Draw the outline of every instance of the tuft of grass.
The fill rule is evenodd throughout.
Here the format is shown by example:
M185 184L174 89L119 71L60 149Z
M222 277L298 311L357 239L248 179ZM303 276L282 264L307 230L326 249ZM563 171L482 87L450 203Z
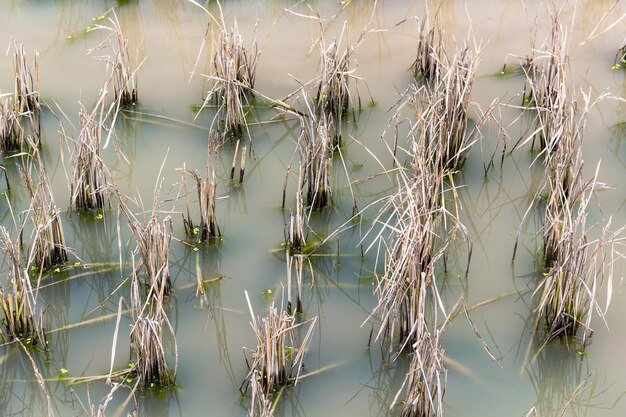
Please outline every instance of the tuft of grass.
M447 381L447 371L444 361L444 351L441 346L440 331L435 331L434 333L424 332L412 347L410 366L404 381L392 404L397 403L399 396L404 393L404 399L401 409L401 417L443 417L443 398Z
M215 166L217 155L217 148L212 145L212 141L209 140L206 168L206 176L203 180L198 171L185 168L179 169L183 174L183 185L185 190L186 202L186 210L187 214L183 216L183 222L186 233L191 239L205 241L209 239L221 237L221 233L217 222L217 217L215 211L217 188L216 173ZM195 226L192 219L188 198L186 180L187 175L195 181L198 198L198 202L200 214L200 222L199 226Z
M29 211L33 229L30 239L27 264L37 267L41 271L56 266L65 264L68 259L63 230L59 211L54 201L46 170L38 150L35 150L37 166L35 167L30 159L26 168L20 168L20 173L26 189L31 199Z
M175 385L176 369L171 370L168 364L164 343L164 329L166 325L173 336L174 332L163 308L163 292L151 291L145 301L142 301L138 277L133 274L131 289L132 310L134 318L130 336L131 344L131 356L132 368L136 375L138 383L144 388L161 387L167 387Z
M7 281L9 289L0 288L0 308L2 315L3 330L1 334L5 343L17 339L31 346L36 346L47 351L47 341L43 321L43 310L37 310L36 301L30 283L30 279L28 275L28 267L22 269L20 251L12 240L5 228L0 226L0 250L5 256L9 264L9 273Z
M437 80L441 75L445 57L445 50L443 42L443 35L441 29L437 27L431 27L428 17L423 19L419 29L416 58L411 67L416 80L423 80L427 82L431 82Z
M5 155L11 152L21 151L23 143L22 136L23 132L20 123L20 118L15 105L14 99L9 95L4 95L0 94L0 151Z
M81 103L79 113L80 127L79 136L76 144L72 163L73 167L72 178L70 182L70 205L77 211L101 211L110 207L110 202L108 189L109 183L107 170L101 156L101 148L103 127L101 122L102 116L98 119L97 109L90 114Z
M302 187L302 194L306 196L307 205L314 211L319 211L332 203L332 193L330 183L330 172L332 168L333 153L331 133L333 120L324 114L318 117L307 101L308 116L299 116L301 130L298 140L298 148L300 159L301 180L298 187ZM303 94L305 101L307 100L305 92Z
M21 120L24 116L27 120L27 123L21 122L21 124L29 124L31 133L36 139L35 143L39 143L41 128L41 117L42 107L40 102L39 87L39 75L38 54L36 54L33 64L34 70L30 68L24 46L13 40L14 51L13 55L14 61L15 90L14 95L15 111Z
M224 135L228 134L237 137L241 137L246 129L246 114L245 107L249 106L249 100L254 96L253 92L256 74L257 61L260 54L255 41L250 49L246 48L236 20L229 30L222 16L220 24L216 50L213 59L214 73L209 78L213 83L204 100L203 106L207 106L211 103L217 106L216 120Z
M254 315L247 292L246 296L252 320L251 325L257 340L257 348L252 354L252 363L247 377L248 385L251 378L255 378L262 387L266 395L285 385L297 383L303 364L304 356L317 320L317 317L301 322L297 322L295 317L284 311L280 313L273 303L270 307L267 316L260 318ZM309 326L301 341L298 337L299 328Z

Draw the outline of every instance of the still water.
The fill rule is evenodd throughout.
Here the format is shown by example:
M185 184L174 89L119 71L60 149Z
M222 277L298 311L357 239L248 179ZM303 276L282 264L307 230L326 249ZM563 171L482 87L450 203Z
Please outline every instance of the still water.
M114 143L102 152L122 192L137 197L149 211L159 174L163 182L160 209L173 217L176 237L183 238L179 167L204 168L210 114L194 114L209 86L211 44L197 59L209 18L200 8L183 0L132 1L117 5L109 1L0 1L0 47L9 47L12 38L25 45L30 58L38 50L40 62L40 93L52 109L44 113L42 154L50 175L56 204L62 209L66 241L75 254L70 258L99 265L72 268L47 279L39 294L50 336L50 352L33 352L56 416L79 415L89 403L99 404L109 390L102 379L70 385L68 378L104 375L109 371L117 307L120 297L128 298L125 277L132 247L127 227L122 223L119 252L115 208L101 219L85 219L69 212L69 153L58 136L61 108L65 130L75 136L80 102L91 108L106 77L106 65L96 58L107 50L94 50L107 34L100 30L85 30L114 7L133 55L145 60L138 73L140 103L116 122ZM495 363L484 351L467 320L460 314L443 335L448 374L444 415L449 416L524 416L534 405L542 415L626 416L626 356L626 296L621 279L626 262L616 255L613 300L605 320L593 319L594 337L584 353L572 352L555 342L537 353L529 323L534 320L532 293L539 277L536 260L541 252L541 214L531 214L522 226L522 218L543 175L528 144L509 152L529 122L514 108L525 83L522 76L496 77L503 66L541 46L549 30L549 8L543 2L512 0L441 1L428 4L429 11L437 10L449 50L456 49L469 34L482 51L473 93L474 113L499 98L493 119L483 127L483 140L473 148L459 178L462 215L473 248L469 274L465 276L467 249L463 242L451 252L448 273L441 277L441 290L449 309L463 293L468 306L495 299L472 310L472 319L499 363ZM289 212L280 208L284 180L300 129L290 117L278 121L272 109L258 109L251 131L253 149L242 186L228 180L234 147L225 145L220 154L217 214L224 240L196 251L173 242L170 267L174 290L169 312L178 345L177 389L167 393L139 393L129 400L127 388L117 391L106 415L115 416L136 408L140 416L245 416L247 402L238 389L247 372L243 349L256 347L244 293L249 293L254 310L260 314L274 301L280 303L288 272L280 246ZM347 25L349 42L355 42L363 30L368 30L357 50L354 74L364 106L344 127L346 169L336 162L332 175L334 206L312 218L312 230L326 237L351 217L350 182L361 208L389 192L392 185L380 171L391 168L390 137L381 137L390 117L390 110L413 78L410 70L418 37L415 16L423 17L427 9L422 1L353 0L342 8L338 1L223 1L223 14L228 25L236 19L246 42L255 37L261 50L255 89L272 98L281 99L318 74L319 23L310 17L320 14L328 41ZM306 372L315 372L286 393L276 411L276 416L371 416L400 415L389 407L409 365L404 357L391 366L383 360L377 343L367 346L374 323L366 320L376 303L372 285L376 254L373 250L361 257L359 242L377 210L365 211L362 226L351 228L321 247L305 274L305 315L320 317L305 362ZM596 97L606 92L617 98L601 101L589 115L583 148L586 177L591 177L600 163L598 180L613 188L598 193L589 210L589 225L611 218L615 229L626 223L624 130L614 128L626 119L626 72L610 70L626 32L626 5L618 1L584 0L564 2L560 20L568 31L569 75L573 84ZM0 347L0 415L47 416L46 396L37 382L30 360L15 346ZM14 189L0 200L1 223L12 229L9 204L16 213L30 204L11 158L3 159ZM130 317L122 317L114 368L127 366ZM0 56L0 90L12 92L12 57ZM205 279L216 278L207 287L207 301L195 296L197 270ZM510 262L519 226L522 236L515 263ZM485 176L483 166L496 151L496 166ZM504 142L508 152L499 163ZM217 15L214 1L206 6ZM377 105L367 107L371 95Z

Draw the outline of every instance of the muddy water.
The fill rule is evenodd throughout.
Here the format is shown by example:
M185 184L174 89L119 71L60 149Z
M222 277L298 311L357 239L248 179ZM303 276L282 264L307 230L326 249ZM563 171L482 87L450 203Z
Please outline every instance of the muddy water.
M616 258L613 299L605 320L593 319L593 340L582 355L567 351L558 344L546 346L537 357L529 323L534 319L532 293L538 279L536 260L540 251L540 214L532 213L522 227L516 263L511 262L514 243L523 216L543 174L528 145L509 152L527 126L516 117L523 77L495 77L504 64L529 53L533 38L538 49L547 33L549 21L546 5L511 0L459 2L444 0L438 7L450 50L470 33L483 50L472 99L482 108L499 98L495 117L511 138L505 139L495 121L484 126L484 140L473 149L459 179L463 221L474 249L468 276L464 276L467 251L462 243L452 253L448 274L442 277L442 292L449 309L462 293L470 306L496 297L492 302L472 310L472 317L485 342L500 362L496 364L484 351L465 318L459 315L446 330L444 344L449 371L445 401L445 416L522 416L534 405L543 416L566 415L625 416L626 364L622 350L626 342L626 299L620 279L626 262ZM175 290L170 312L178 343L178 387L174 392L139 394L127 404L128 390L119 389L106 415L136 407L142 416L245 416L247 402L237 391L247 372L242 347L255 347L243 291L249 292L254 310L261 313L273 300L280 303L282 287L286 285L286 267L280 247L287 214L279 208L285 172L295 149L297 122L288 120L252 126L254 152L242 186L228 181L233 148L225 146L220 157L218 219L225 239L218 245L197 251L173 244L171 268ZM371 1L354 0L344 9L330 1L276 1L227 1L223 8L227 23L236 18L246 40L256 36L261 49L256 88L270 97L281 98L317 74L317 51L311 45L319 35L319 25L309 17L318 13L329 27L327 37L339 36L346 21L350 41L355 43L366 24L369 30L357 51L359 90L365 108L344 126L346 170L337 165L333 175L334 208L314 217L313 230L325 237L348 219L352 207L348 184L352 181L359 206L364 207L391 189L385 177L359 181L383 170L372 154L388 169L392 162L382 135L390 115L388 111L411 80L410 68L416 43L416 17L424 14L423 2L379 1L374 11ZM197 57L208 19L198 7L183 1L130 2L115 9L133 51L146 59L139 72L140 105L117 122L115 142L103 152L121 190L140 198L149 210L159 174L163 180L161 210L173 217L177 236L183 237L178 167L203 167L210 114L196 116L191 109L206 92L210 58ZM306 361L306 372L321 371L304 379L284 396L275 415L296 416L394 416L388 409L408 367L405 357L392 366L383 362L376 342L367 348L372 324L366 320L376 301L371 291L375 251L362 258L358 245L363 231L356 227L329 241L312 261L304 293L306 315L320 318ZM100 376L109 370L116 311L120 297L127 298L126 268L120 269L115 209L98 221L64 213L65 236L77 259L101 265L56 274L40 292L48 330L93 319L87 324L50 333L50 354L34 353L56 416L83 410L75 397L98 404L109 390L102 380L72 385L58 377ZM69 118L62 122L70 134L77 123L78 101L92 106L106 75L106 66L95 58L108 52L96 49L106 33L84 29L113 5L107 2L77 1L22 2L4 0L0 2L0 45L9 46L12 37L40 55L41 93L52 109L45 114L42 152L53 181L55 200L63 210L70 204L65 172L72 171L58 133L60 108ZM595 97L605 92L624 98L626 74L610 70L614 55L626 32L625 22L601 33L626 11L623 4L610 1L566 2L561 17L569 32L570 77L577 86ZM583 147L586 176L593 176L599 164L598 180L614 188L598 193L590 209L588 225L611 218L615 229L626 222L624 177L626 158L623 133L615 133L614 125L626 120L626 104L607 98L590 113ZM30 360L14 345L0 348L1 415L45 416L46 396L36 382ZM128 356L128 317L123 317L114 366L125 367ZM13 86L10 57L0 58L0 88L7 93ZM204 278L220 278L207 286L207 303L194 296L198 264ZM15 213L27 207L29 198L16 185L8 198ZM129 232L122 226L122 264L130 260ZM12 228L7 199L0 203L2 225ZM12 183L20 184L13 160L4 158ZM496 150L496 165L485 177L484 165ZM275 114L259 108L256 120L266 122ZM364 230L376 212L372 210L364 214ZM508 149L501 165L499 160L504 141ZM367 106L371 94L377 105ZM116 148L131 162L126 165Z

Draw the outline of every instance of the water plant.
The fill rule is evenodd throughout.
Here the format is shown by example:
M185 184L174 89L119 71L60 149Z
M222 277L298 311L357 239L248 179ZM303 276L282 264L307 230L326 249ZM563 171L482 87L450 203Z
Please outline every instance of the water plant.
M10 95L4 95L0 93L0 151L5 155L10 152L19 151L22 145L22 129L20 125L20 119L15 107L15 103L13 97Z
M143 269L145 273L145 278L144 282L148 295L149 300L153 295L161 299L170 294L171 284L169 270L169 248L173 233L173 227L171 217L167 216L165 219L161 220L156 212L153 211L145 223L141 222L134 218L129 218L129 226L136 243L136 248L141 260L140 265ZM134 276L139 270L134 269Z
M172 370L168 365L164 343L164 329L166 325L171 334L175 334L163 307L164 292L150 291L145 299L141 296L140 285L137 275L133 275L131 285L131 299L134 322L131 327L130 333L132 370L136 373L137 381L143 388L172 386L175 382L176 374L176 367Z
M219 31L216 48L213 58L214 73L208 77L214 84L206 95L203 105L208 106L211 102L218 107L214 121L219 121L219 127L225 135L229 134L236 137L241 137L246 126L246 112L244 108L249 105L248 100L254 96L253 92L256 75L257 60L260 54L254 41L249 50L245 45L236 20L229 30L222 16L219 25Z
M30 134L34 136L34 141L37 145L39 142L41 127L41 117L42 107L40 102L39 87L39 73L38 54L36 54L33 64L34 70L29 66L26 53L24 46L13 40L13 68L15 80L15 88L13 101L15 114L19 117L22 128L26 126L30 126ZM23 117L27 118L27 124L22 121Z
M411 67L416 80L423 80L427 82L433 81L438 79L442 71L441 67L445 62L445 50L443 42L443 34L439 27L431 25L427 16L423 19L419 28L416 58Z
M375 293L379 301L372 314L380 318L380 328L376 337L384 336L392 349L396 337L398 341L399 351L410 349L422 336L426 328L426 301L435 279L435 263L442 258L454 232L447 233L444 227L444 216L449 216L442 206L444 173L435 153L424 140L413 140L412 161L408 168L397 170L396 179L397 187L391 195L386 198L374 222L383 226L376 236L375 241L379 241L384 249L384 273L376 279ZM454 224L453 219L450 215L449 223Z
M34 149L37 166L33 165L32 159L28 161L26 167L20 167L20 173L26 189L31 199L29 212L33 227L28 254L27 264L34 266L42 271L48 268L66 263L68 259L63 229L59 211L54 201L46 170L38 150Z
M324 114L318 116L308 102L306 93L302 93L307 104L307 116L299 116L301 132L298 141L300 171L303 172L299 186L305 187L306 203L314 211L321 210L332 203L332 193L330 183L330 171L332 167L333 150L331 132L333 120Z
M4 255L9 265L9 271L7 279L8 289L0 288L0 307L2 314L3 331L1 333L4 341L8 342L17 339L32 346L36 346L42 349L47 350L47 342L45 330L43 326L43 310L38 310L34 294L27 271L28 267L22 268L20 251L5 228L0 225L0 250Z
M255 316L247 293L246 296L251 316L251 325L256 337L257 346L252 355L252 362L246 381L254 377L261 385L265 393L270 393L283 386L297 383L303 364L304 357L318 317L301 322L297 322L295 317L284 311L280 312L273 304L269 308L267 316L260 318ZM302 339L298 338L299 329L308 326L305 335Z
M215 209L217 189L216 172L215 166L217 155L217 148L212 144L212 140L209 140L205 177L204 180L197 171L185 168L179 169L183 174L183 186L185 191L186 201L186 215L183 214L183 223L187 236L204 241L208 239L220 237L221 233L217 221ZM191 215L188 197L186 179L187 175L195 181L200 215L200 221L199 226L195 226Z
M108 185L108 174L104 163L101 157L102 127L102 113L98 119L97 109L90 114L81 103L79 114L80 131L75 147L72 164L73 168L72 177L70 184L70 205L77 211L83 211L92 210L101 211L106 208L110 208L109 194L107 189Z
M306 247L306 228L308 224L308 218L305 214L303 197L304 181L304 174L302 168L302 163L300 166L298 181L296 192L296 207L295 212L290 212L289 221L285 229L285 243L286 247L290 253L299 253Z
M397 403L401 395L404 394L400 416L405 417L441 417L443 413L443 399L447 382L447 370L444 360L444 351L441 345L441 332L438 330L432 333L424 332L412 347L410 355L410 366L405 378L393 402L392 406Z

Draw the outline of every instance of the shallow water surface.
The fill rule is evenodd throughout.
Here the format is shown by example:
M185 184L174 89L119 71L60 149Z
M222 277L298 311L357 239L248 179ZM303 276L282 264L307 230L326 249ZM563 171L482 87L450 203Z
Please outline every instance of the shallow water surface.
M212 36L198 60L209 19L199 7L183 0L129 1L120 6L108 1L0 1L0 46L9 47L12 38L25 45L29 58L39 51L41 95L51 108L44 111L42 155L50 176L56 204L61 208L66 239L80 265L47 277L37 297L45 307L46 328L51 331L49 353L32 351L32 361L15 344L0 347L0 415L46 416L48 400L55 415L74 415L103 400L109 390L102 378L71 384L69 378L99 376L109 373L119 299L128 304L130 253L134 246L123 220L118 238L115 207L98 220L69 213L69 151L59 135L59 119L72 137L77 133L79 101L90 109L106 79L107 67L98 57L109 52L97 48L107 34L102 30L87 30L102 15L115 11L133 54L145 60L138 73L140 103L117 119L113 141L102 153L122 193L135 196L137 214L151 210L155 187L161 180L160 210L173 218L175 237L184 238L179 167L204 168L211 111L194 112L210 84ZM470 310L473 321L498 363L489 358L464 315L457 315L443 335L448 375L444 412L445 416L524 416L534 405L541 416L580 415L609 417L626 415L626 356L626 296L621 279L626 263L621 255L615 255L612 302L603 321L597 314L592 322L593 336L584 353L567 350L560 342L541 347L532 337L538 259L541 253L541 213L533 209L522 225L522 219L542 179L543 169L529 143L512 150L520 136L528 133L528 118L519 118L523 75L497 76L505 62L512 65L534 47L540 48L549 30L549 9L544 3L509 0L467 2L446 0L428 6L437 11L451 52L469 35L482 50L472 97L474 116L496 99L500 101L457 179L462 218L473 250L466 277L467 243L459 241L448 254L447 273L439 273L442 301L449 310L462 294L468 307L490 300ZM141 392L127 400L129 389L118 389L106 415L114 416L136 409L141 416L246 416L248 400L238 390L247 372L245 357L256 344L244 293L248 292L254 312L262 315L273 300L280 305L288 273L281 245L297 178L291 171L286 210L280 208L285 174L294 154L300 127L294 117L277 118L274 109L258 108L251 118L252 147L242 185L228 180L234 148L230 143L220 149L217 214L224 240L195 250L172 241L170 268L174 290L168 311L176 336L178 355L177 388L167 392ZM327 28L326 39L340 35L345 23L350 43L367 31L357 50L358 91L364 107L343 125L345 169L337 160L332 171L333 207L312 217L311 228L322 239L347 222L352 214L351 184L360 209L390 192L393 185L381 171L392 168L392 134L383 135L395 104L412 79L411 67L417 41L417 17L425 16L422 1L352 0L342 9L339 1L222 1L226 24L236 19L246 42L256 37L261 52L255 89L267 96L281 99L318 74L318 51L312 45L320 35L317 13ZM363 213L363 223L331 237L311 258L305 273L304 305L306 317L320 316L305 362L307 377L285 392L274 414L281 416L371 416L400 415L398 406L388 411L409 367L406 356L388 365L370 334L377 324L368 318L376 303L373 287L377 248L361 255L361 241L377 211L376 205ZM623 101L608 97L590 111L583 145L584 175L607 185L590 204L588 226L612 218L613 230L626 224L624 131L614 127L626 121L626 72L610 70L626 31L624 20L602 33L626 11L624 2L584 0L564 2L560 21L568 28L569 76L574 85L595 97L605 92ZM11 214L28 208L29 198L21 186L15 158L3 158L13 188L0 202L1 224L14 232ZM122 316L113 368L127 366L130 316ZM12 57L0 57L0 92L13 91ZM207 280L206 301L195 295L197 271ZM33 371L34 362L45 380L44 393ZM515 263L511 260L518 230L520 237ZM485 168L495 151L494 166L485 177ZM173 341L165 341L173 365ZM606 286L597 308L604 309ZM210 12L219 13L214 2L209 2Z

